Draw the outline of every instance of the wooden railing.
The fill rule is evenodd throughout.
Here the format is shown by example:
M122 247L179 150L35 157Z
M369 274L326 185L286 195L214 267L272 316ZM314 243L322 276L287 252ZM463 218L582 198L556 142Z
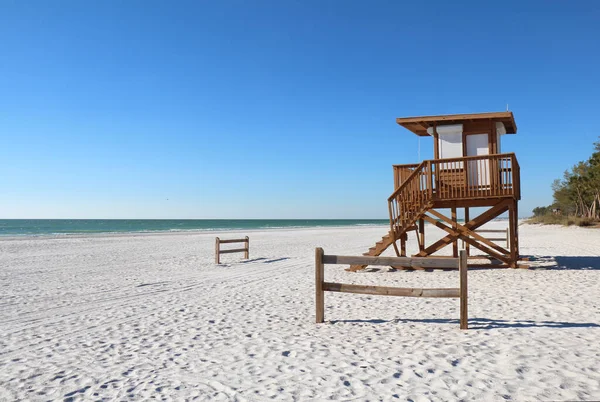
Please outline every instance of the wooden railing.
M443 159L427 160L417 165L394 165L394 178L396 182L403 178L388 200L391 228L399 234L414 222L427 202L441 200L460 200L502 197L513 197L520 200L520 170L515 155L511 153Z
M515 181L514 167L517 166L515 154L498 154L446 159L431 160L433 168L435 192L436 199L447 200L515 196L519 194Z
M431 170L431 161L424 161L416 167L413 171L395 191L388 199L388 205L390 217L391 230L397 233L401 233L418 218L419 212L426 202L432 198L433 194L433 188Z
M419 165L418 163L416 164L393 165L394 175L394 189L397 189L412 173Z
M520 197L520 168L514 153L474 156L444 159L427 160L422 163L426 164L431 163L431 173L433 177L433 192L436 199L451 199L508 196ZM411 165L394 165L394 178L396 191L404 184L421 165L409 164Z

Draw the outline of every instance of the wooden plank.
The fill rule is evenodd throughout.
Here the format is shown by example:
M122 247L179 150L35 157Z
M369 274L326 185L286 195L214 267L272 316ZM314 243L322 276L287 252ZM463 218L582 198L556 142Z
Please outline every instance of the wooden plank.
M402 288L375 286L335 283L325 282L323 286L324 291L361 294L395 296L412 297L454 298L460 297L460 288Z
M215 240L215 262L216 264L220 264L220 241L219 237L216 237Z
M420 257L416 258L402 257L391 257L355 256L347 256L323 255L323 264L337 264L360 265L391 266L396 266L436 268L458 268L458 260L454 258L424 258Z
M488 197L482 198L478 196L474 195L468 199L463 199L445 200L435 199L433 207L436 209L447 209L453 206L460 207L493 207L497 205L500 201L504 201L513 199L513 196L508 196Z
M246 249L244 248L240 248L242 249L237 249L221 250L217 253L222 254L234 253L241 252L246 252Z
M459 267L460 285L459 289L460 297L460 329L468 330L468 286L467 281L468 277L467 272L468 272L467 257L465 250L461 250L459 254Z
M237 243L246 242L247 238L248 237L241 239L232 239L220 240L218 241L222 244L233 243Z
M315 296L316 302L316 323L324 323L324 291L323 287L324 281L324 267L323 260L324 252L322 248L315 248L315 276L316 292Z

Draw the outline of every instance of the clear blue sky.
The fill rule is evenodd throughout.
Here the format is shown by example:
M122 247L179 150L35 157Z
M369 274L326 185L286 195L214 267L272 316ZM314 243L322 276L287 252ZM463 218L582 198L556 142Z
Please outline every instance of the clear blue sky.
M505 137L503 150L516 152L522 171L521 215L527 215L534 206L551 203L551 182L576 162L589 156L600 131L600 1L563 1L431 2L335 1L4 1L0 2L0 218L386 218L388 196L393 189L391 164L417 163L418 137L397 125L394 118L404 116L505 110L507 102L515 115L519 134ZM432 141L421 139L422 159L431 157Z

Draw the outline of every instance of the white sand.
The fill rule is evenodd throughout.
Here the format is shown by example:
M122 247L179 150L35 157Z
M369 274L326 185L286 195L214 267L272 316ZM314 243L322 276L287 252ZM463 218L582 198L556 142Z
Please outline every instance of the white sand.
M326 324L314 325L314 248L321 245L328 254L360 255L388 230L384 227L256 231L251 234L251 262L240 263L236 254L223 255L224 265L214 266L214 236L235 237L249 233L164 234L24 239L0 239L0 400L103 399L224 400L429 400L600 400L600 230L573 228L521 226L521 253L540 258L532 265L549 267L543 270L476 270L469 272L471 331L458 330L458 300L326 294ZM326 266L326 280L395 286L456 287L458 272L395 272L347 273L342 266Z

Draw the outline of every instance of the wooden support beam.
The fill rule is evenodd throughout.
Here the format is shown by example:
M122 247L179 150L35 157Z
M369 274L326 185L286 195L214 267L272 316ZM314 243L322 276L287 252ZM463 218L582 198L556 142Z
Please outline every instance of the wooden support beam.
M430 213L440 219L445 221L449 225L451 225L456 232L462 232L463 235L469 236L481 242L503 254L507 255L510 253L509 250L503 248L492 242L480 235L476 231L468 229L466 226L460 225L455 222L450 220L444 215L434 210L431 210Z
M401 256L400 252L396 243L397 240L394 240L392 244L395 252L396 256L400 257Z
M457 226L457 211L456 207L452 207L454 208L451 208L452 225L455 230ZM458 257L458 239L457 239L453 241L453 257Z
M509 236L512 240L509 245L510 253L510 263L512 269L517 267L518 254L517 253L516 243L514 240L517 236L516 232L516 228L518 224L515 214L516 210L515 208L516 200L509 206Z
M478 231L471 230L466 227L448 219L446 216L434 210L429 211L429 212L440 219L445 221L449 225L451 225L455 232L460 232L464 235L471 237L483 243L501 253L505 255L509 255L509 250L505 249L494 243L488 239L481 236L476 232Z
M406 257L406 241L407 237L406 233L403 233L400 237L400 241L401 245L400 254L401 257Z
M518 208L518 199L514 199L513 207L514 209L514 221L515 229L514 238L513 240L515 244L515 252L518 260L519 256L520 258L519 249L519 235Z
M464 210L464 222L466 223L470 221L469 214L469 207L465 207ZM465 248L467 256L471 255L470 254L470 246L467 242L467 244L465 244Z
M505 255L500 254L484 245L480 243L461 232L461 227L457 228L458 232L453 229L434 219L428 216L425 216L425 219L429 222L451 234L452 236L456 236L461 239L470 244L474 247L505 263L509 263L510 258Z
M508 206L512 199L504 199L488 210L481 214L476 218L465 223L464 227L473 230L478 228L490 220L500 215L508 210ZM458 233L450 234L441 239L414 256L421 257L425 257L438 251L447 245L455 239L458 238Z
M423 218L419 218L419 225L418 229L419 233L419 247L420 251L424 250L425 246L425 226L424 224L425 222Z

